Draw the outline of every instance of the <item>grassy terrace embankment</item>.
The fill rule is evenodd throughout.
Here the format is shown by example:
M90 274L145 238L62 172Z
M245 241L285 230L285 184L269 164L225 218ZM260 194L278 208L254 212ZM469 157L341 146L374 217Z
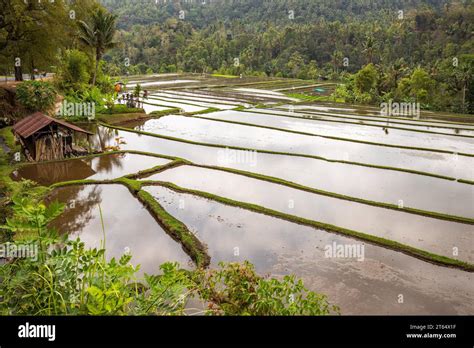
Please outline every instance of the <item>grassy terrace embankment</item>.
M143 186L151 186L155 185L162 186L177 192L190 194L219 202L228 205L248 210L303 225L350 237L371 243L375 245L394 250L425 261L443 266L455 268L470 272L474 272L474 265L461 261L432 253L391 240L344 228L284 213L253 204L234 200L201 191L183 188L169 182L151 181L138 181L122 177L117 179L109 180L78 180L58 183L50 186L52 188L79 185L118 184L125 185L144 205L171 237L181 243L183 248L194 261L198 267L207 267L210 259L203 244L190 232L184 224L165 211L163 207L147 192L143 190Z
M86 185L119 184L126 186L129 190L147 209L156 220L171 237L182 245L183 249L191 258L198 267L207 267L210 263L210 257L207 253L205 247L189 229L181 222L168 213L148 192L141 190L142 182L124 177L110 180L77 180L58 183L51 185L50 188L56 188L69 186Z
M86 159L106 155L127 153L161 158L171 160L166 164L157 166L134 173L123 176L124 178L133 179L144 178L157 173L183 165L187 165L202 168L227 172L248 177L259 180L265 181L299 190L343 200L350 201L367 205L428 217L442 220L474 225L474 219L470 218L429 211L408 207L399 208L398 205L387 203L374 201L345 195L310 187L286 180L275 177L236 169L225 167L197 164L182 158L147 152L131 150L121 150L72 158L59 160L47 161L40 163L49 163L60 162L77 159ZM31 165L31 163L23 163L18 166Z
M435 254L394 241L360 232L324 223L295 216L270 209L254 204L232 200L224 197L201 191L183 188L172 183L155 181L144 181L141 186L154 185L162 186L177 192L189 194L213 200L227 205L241 208L296 223L354 238L397 251L402 252L410 256L432 263L444 266L456 268L470 272L474 272L474 265L466 262Z
M398 205L374 201L361 198L353 197L332 192L322 190L306 186L300 184L275 177L235 169L216 166L194 164L189 162L187 163L179 163L202 168L222 171L244 176L259 180L270 182L276 184L293 188L299 190L334 198L358 203L407 213L433 218L441 220L450 221L474 225L474 219L470 218L446 214L408 207L399 208Z
M110 153L122 153L126 152L153 156L173 160L170 163L118 178L107 180L93 180L87 179L62 182L51 185L48 189L74 185L118 184L125 185L134 196L138 198L171 237L181 243L183 248L194 261L198 267L206 267L209 263L210 259L203 244L187 228L184 224L169 214L164 209L150 194L142 190L145 185L158 185L166 187L177 192L188 193L234 206L282 219L288 221L321 229L366 241L384 247L398 251L423 260L444 266L452 267L471 272L474 271L474 265L432 253L390 240L324 223L276 211L257 205L233 200L205 192L183 188L171 183L144 180L140 181L134 179L181 165L192 165L205 168L227 171L233 173L271 182L318 194L326 195L337 198L353 200L360 203L381 206L390 209L395 209L395 207L381 203L355 199L354 198L314 189L280 179L232 169L194 164L181 158L137 151L116 151ZM406 212L448 220L460 222L458 217L454 217L447 215L427 212L405 208ZM81 158L100 156L100 154L95 154ZM471 223L467 220L461 222Z

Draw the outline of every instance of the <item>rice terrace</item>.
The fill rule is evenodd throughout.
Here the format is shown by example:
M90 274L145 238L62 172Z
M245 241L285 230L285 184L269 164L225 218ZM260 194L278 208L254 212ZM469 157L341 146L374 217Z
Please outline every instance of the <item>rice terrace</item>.
M358 17L363 1L354 1L354 22L367 21L377 26L372 44L369 33L356 32L363 45L345 37L344 20L327 19L336 37L352 43L358 53L353 58L347 45L319 43L328 54L313 53L310 45L283 55L284 48L264 35L272 35L292 46L282 27L291 26L295 39L309 29L299 22L267 24L266 34L255 31L255 42L250 42L253 31L234 19L208 24L195 22L209 11L193 9L208 6L242 6L223 1L201 5L174 1L145 16L131 1L86 1L83 5L62 3L21 5L23 1L7 0L7 11L0 25L6 43L0 64L4 69L0 84L2 121L0 132L1 163L2 261L2 284L2 315L109 314L142 315L153 314L308 315L473 315L474 309L474 149L472 4L461 1L427 1L423 7L400 7L406 16L399 19L398 2L379 1L386 8L384 24L378 21L375 7L365 19ZM8 36L8 16L43 18L27 6L43 6L55 16L66 16L75 9L77 25L60 40L46 45L59 46L61 55L38 56L16 51ZM422 40L442 39L438 52L423 56L423 46L413 46L410 54L389 62L388 45L400 45L410 30ZM33 298L12 265L22 266L32 274L48 274L42 267L56 269L58 280L28 279L38 293L34 303L20 305L18 294ZM61 268L58 257L90 256L89 268L79 282L69 267ZM272 290L270 296L244 288L246 283L271 281L276 278L284 291ZM101 47L90 27L102 21L111 27L104 36L115 43ZM464 33L452 37L436 36L436 26L446 26L453 20ZM36 248L37 260L13 254L30 243ZM252 6L270 9L275 18L280 8L258 0ZM256 302L232 299L236 287ZM123 299L101 295L117 286ZM127 285L141 283L148 291L129 292ZM240 12L246 23L263 23L248 13ZM458 73L458 68L467 66L451 85L447 77ZM206 47L210 36L218 43L215 49ZM57 296L41 290L57 285ZM213 281L222 282L227 290L212 288ZM289 1L297 17L303 8ZM28 18L18 25L28 33ZM22 56L22 65L13 65L16 55ZM389 39L396 27L401 38ZM54 40L35 32L43 42ZM459 58L459 65L451 65L453 55ZM327 17L343 16L345 9ZM454 39L449 52L443 46ZM304 307L305 295L312 306ZM34 99L35 88L42 97Z

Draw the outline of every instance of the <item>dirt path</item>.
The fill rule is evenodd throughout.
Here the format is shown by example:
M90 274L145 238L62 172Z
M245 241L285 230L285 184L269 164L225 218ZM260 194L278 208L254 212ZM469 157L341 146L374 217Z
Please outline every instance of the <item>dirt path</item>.
M9 153L11 150L6 144L4 139L1 135L0 137L0 147L4 153Z

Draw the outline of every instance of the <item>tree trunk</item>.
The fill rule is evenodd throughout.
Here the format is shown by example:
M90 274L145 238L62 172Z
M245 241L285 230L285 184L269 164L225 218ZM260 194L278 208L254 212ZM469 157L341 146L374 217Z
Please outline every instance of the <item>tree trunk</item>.
M465 81L463 85L462 94L462 108L463 112L466 112L465 101L466 97L467 81Z
M33 58L31 58L31 73L30 71L31 80L35 80L35 66Z
M93 77L92 86L95 86L96 82L97 74L99 66L100 58L101 60L101 55L98 53L96 53L96 57L95 68Z
M15 72L15 81L23 81L22 67L20 66L15 66L14 70Z

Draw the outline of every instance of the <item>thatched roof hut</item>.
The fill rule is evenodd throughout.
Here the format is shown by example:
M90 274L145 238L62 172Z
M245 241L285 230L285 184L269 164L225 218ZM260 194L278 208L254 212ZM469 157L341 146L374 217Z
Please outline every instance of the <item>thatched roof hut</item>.
M55 160L87 153L87 150L80 148L74 144L74 133L78 132L83 133L89 136L94 134L81 128L61 120L53 118L42 113L37 112L17 122L13 127L13 131L16 137L22 145L26 158L30 161L36 161Z

